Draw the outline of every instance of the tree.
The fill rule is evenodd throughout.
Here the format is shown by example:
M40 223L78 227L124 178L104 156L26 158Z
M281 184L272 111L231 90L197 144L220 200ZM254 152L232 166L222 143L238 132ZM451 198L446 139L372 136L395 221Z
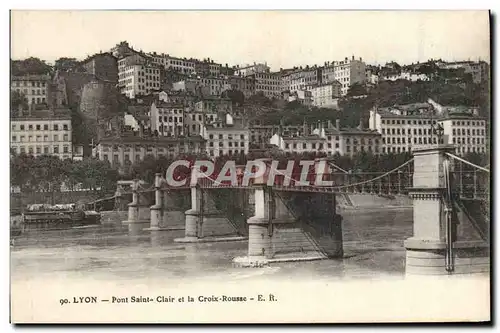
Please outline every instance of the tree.
M28 100L24 94L15 90L11 90L10 95L10 113L11 117L18 115L19 108L26 109L28 108Z
M74 69L72 70L77 70L77 71L81 70L80 65L76 58L72 58L62 57L55 61L54 68L54 70L67 71Z
M238 90L232 89L224 92L223 92L222 96L231 99L233 105L237 106L241 106L243 105L245 101L245 98L244 93Z
M30 57L30 58L22 60L11 60L11 71L12 75L17 76L27 75L28 74L35 75L52 74L52 67L44 62L44 61L34 57Z

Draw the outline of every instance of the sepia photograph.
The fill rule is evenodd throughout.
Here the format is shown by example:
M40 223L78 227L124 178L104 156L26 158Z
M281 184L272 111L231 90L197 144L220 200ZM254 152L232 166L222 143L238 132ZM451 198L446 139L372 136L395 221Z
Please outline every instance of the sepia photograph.
M470 11L200 10L10 10L10 320L11 324L58 323L240 323L471 323L491 323L491 176L492 136L491 13L487 10Z

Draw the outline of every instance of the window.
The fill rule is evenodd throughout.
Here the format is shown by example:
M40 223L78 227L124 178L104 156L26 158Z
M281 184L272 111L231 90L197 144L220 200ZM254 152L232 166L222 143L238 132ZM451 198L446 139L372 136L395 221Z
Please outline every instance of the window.
M43 129L46 130L50 129L48 128L48 124L45 124Z
M36 152L37 154L41 154L41 147L36 147Z
M58 154L59 152L59 146L53 146L53 153Z
M41 130L41 125L37 124L36 126L36 130Z
M48 146L44 146L43 148L44 152L44 154L49 154L49 147Z
M36 142L40 142L41 140L41 135L37 135L36 138Z
M53 128L55 131L59 131L57 130L59 129L58 124L54 124Z
M20 125L20 130L25 130L25 126L24 125Z
M68 146L64 146L63 149L63 153L68 153L69 151L69 150Z
M17 137L16 136L12 136L12 140L14 143L17 139Z
M68 125L66 124L63 125L63 130L68 130Z
M59 139L58 135L54 135L54 141L59 141Z
M69 137L68 134L64 134L63 137L63 141L69 141Z
M22 154L26 152L25 149L24 145L23 147L22 145L20 148L20 153Z

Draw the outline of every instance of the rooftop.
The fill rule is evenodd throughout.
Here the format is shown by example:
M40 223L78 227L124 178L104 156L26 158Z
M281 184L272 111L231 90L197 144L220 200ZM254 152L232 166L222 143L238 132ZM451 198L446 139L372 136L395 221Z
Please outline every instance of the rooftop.
M15 112L11 119L11 120L15 121L30 120L71 120L71 113L70 109L64 108L57 108L59 109L50 110L46 109L42 110L32 110L31 112L27 110L23 110L22 116Z

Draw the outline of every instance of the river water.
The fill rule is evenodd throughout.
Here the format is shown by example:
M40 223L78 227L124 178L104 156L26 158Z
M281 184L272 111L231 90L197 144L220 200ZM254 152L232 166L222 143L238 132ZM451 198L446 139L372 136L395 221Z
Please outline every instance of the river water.
M277 263L254 274L249 274L249 269L235 267L232 263L232 258L246 255L247 241L220 243L183 244L174 243L174 239L183 236L184 231L145 231L131 236L126 228L118 223L69 230L32 232L16 238L15 243L11 248L11 275L13 281L41 277L82 275L104 280L154 278L218 279L222 277L229 280L234 279L250 278L255 275L268 278L371 278L375 276L404 276L404 240L412 235L412 209L395 209L391 210L343 212L344 258L306 262L284 263Z
M354 211L343 213L344 258L304 262L274 263L267 267L253 268L236 267L232 263L232 258L247 255L247 241L219 243L183 244L174 243L174 239L183 236L184 231L146 231L132 235L120 223L60 231L48 231L21 235L11 247L11 312L13 322L59 323L64 322L114 323L165 322L181 323L338 322L487 320L489 316L489 276L452 282L448 280L412 280L404 277L404 240L412 235L412 209L387 209L386 210ZM198 300L215 295L251 297L245 304L225 303L207 304ZM162 303L166 296L175 298L192 296L193 303ZM130 302L132 296L150 297L156 301L146 304ZM96 304L88 304L74 301L87 296L96 296ZM273 302L257 302L259 295L273 295ZM116 304L115 299L127 300Z

